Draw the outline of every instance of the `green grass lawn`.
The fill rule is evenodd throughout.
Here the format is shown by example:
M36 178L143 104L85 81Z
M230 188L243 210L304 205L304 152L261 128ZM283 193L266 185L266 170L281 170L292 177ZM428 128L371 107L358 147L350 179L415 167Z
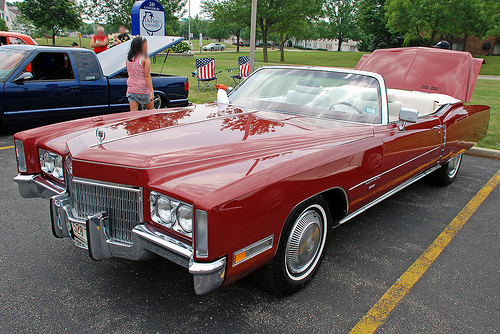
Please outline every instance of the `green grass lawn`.
M491 75L500 76L500 56L487 56L485 57L480 57L485 59L485 64L482 65L481 70L479 74L482 75Z
M500 149L500 80L493 80L479 79L476 84L475 87L470 104L482 104L490 106L491 112L488 133L485 139L484 139L477 145L485 148Z

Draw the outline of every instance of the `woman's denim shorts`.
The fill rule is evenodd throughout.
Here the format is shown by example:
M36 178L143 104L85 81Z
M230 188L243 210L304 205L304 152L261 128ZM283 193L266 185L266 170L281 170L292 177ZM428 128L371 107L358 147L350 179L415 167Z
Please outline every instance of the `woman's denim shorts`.
M150 99L150 94L144 94L128 93L127 91L126 97L127 97L129 102L136 102L143 106L151 102Z

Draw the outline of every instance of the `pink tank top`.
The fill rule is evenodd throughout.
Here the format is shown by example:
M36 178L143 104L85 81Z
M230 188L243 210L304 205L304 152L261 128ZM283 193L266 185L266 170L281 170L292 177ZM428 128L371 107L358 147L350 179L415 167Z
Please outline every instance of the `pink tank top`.
M126 65L128 74L127 85L127 93L144 94L149 94L151 93L147 85L144 73L144 68L141 63L142 61L142 57L135 57L131 63L127 58Z

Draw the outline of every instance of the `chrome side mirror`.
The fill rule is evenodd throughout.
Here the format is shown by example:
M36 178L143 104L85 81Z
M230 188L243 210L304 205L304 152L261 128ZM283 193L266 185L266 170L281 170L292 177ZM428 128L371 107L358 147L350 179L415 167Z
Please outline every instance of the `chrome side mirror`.
M229 87L226 89L226 93L229 94L234 88L233 87Z
M29 72L25 72L20 75L14 80L12 81L15 83L21 83L27 80L33 79L33 75Z
M399 115L399 119L400 121L398 125L398 129L402 131L404 130L406 126L406 122L412 123L416 123L418 118L418 113L419 113L417 109L407 108L401 108Z
M418 118L418 110L410 108L401 108L399 115L399 119L402 121L408 122L411 123L416 123Z

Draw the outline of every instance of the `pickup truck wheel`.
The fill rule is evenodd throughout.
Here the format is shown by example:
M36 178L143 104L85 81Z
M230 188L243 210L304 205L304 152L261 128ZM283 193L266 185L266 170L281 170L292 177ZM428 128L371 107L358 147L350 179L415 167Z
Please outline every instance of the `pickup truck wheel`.
M435 184L441 186L447 186L451 184L456 179L461 163L463 155L459 155L449 160L444 164L437 170L433 172L430 176L431 181Z
M154 109L160 109L165 108L165 104L164 100L160 95L156 94L154 96L154 101L153 99L154 105Z
M304 287L312 278L319 267L325 252L327 237L329 233L330 221L328 206L324 199L320 197L316 197L301 204L290 216L284 228L284 232L281 237L277 252L273 260L267 265L259 270L254 274L254 278L261 287L269 291L279 295L286 295L294 293Z
M212 46L211 51L214 51L214 48Z

